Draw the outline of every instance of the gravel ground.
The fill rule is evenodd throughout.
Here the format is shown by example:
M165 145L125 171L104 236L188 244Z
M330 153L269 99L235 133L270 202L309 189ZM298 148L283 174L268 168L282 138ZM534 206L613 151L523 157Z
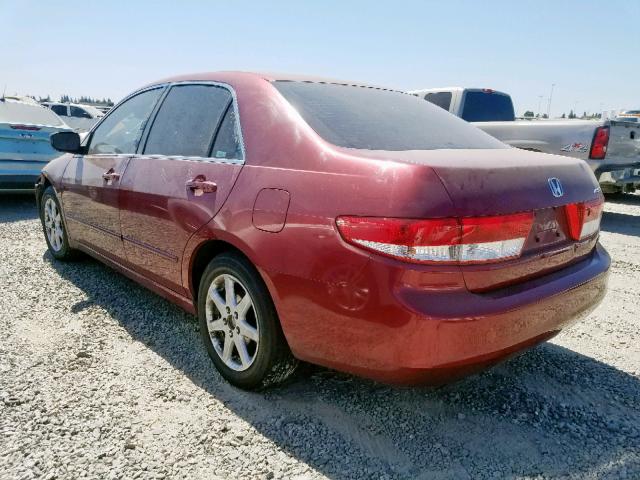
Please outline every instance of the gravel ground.
M640 478L640 196L626 195L608 202L603 222L602 241L614 258L609 292L603 304L586 320L547 343L488 372L437 390L422 388L394 388L322 369L285 387L258 394L242 392L228 385L214 370L200 341L195 319L164 300L91 259L69 264L55 263L47 253L31 197L0 197L0 479L153 478L416 478L433 479L458 478Z

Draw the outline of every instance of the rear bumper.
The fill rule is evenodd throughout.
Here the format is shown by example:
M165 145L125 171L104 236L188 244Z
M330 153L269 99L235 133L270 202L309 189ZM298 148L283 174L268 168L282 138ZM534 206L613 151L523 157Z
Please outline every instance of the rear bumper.
M640 183L640 162L629 164L608 164L591 166L594 168L594 173L600 184L605 185L615 185L620 186L630 184Z
M472 317L449 319L425 319L415 335L419 339L436 338L436 342L428 342L432 350L428 355L407 355L404 366L396 374L397 381L404 383L422 382L441 383L484 368L551 338L565 328L585 318L602 300L606 292L610 257L600 245L589 258L563 270L517 286L481 295L483 303L488 303L486 313ZM420 346L414 343L408 350L418 350Z
M311 297L312 304L295 307L302 319L288 317L289 305L278 305L285 334L295 355L302 359L389 383L404 384L428 383L437 384L445 383L493 364L552 337L564 328L583 318L596 307L605 295L611 258L599 244L588 257L564 269L514 286L479 294L456 288L431 290L410 283L408 277L378 270L385 266L371 261L362 274L369 282L367 286L360 286L358 291L376 294L361 311L340 312L334 307L331 314L314 303L314 292L317 302L318 283L303 292L299 281L294 296L287 297L299 300L301 294ZM391 278L393 285L383 283Z
M43 167L47 165L48 161L7 160L5 159L0 159L0 190L4 192L13 191L33 191L35 183L37 182Z

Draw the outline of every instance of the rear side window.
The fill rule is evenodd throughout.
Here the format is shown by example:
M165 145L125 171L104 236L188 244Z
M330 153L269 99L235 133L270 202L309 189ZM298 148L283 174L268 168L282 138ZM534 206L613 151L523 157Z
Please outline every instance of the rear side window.
M337 146L358 149L400 151L409 150L507 148L504 144L473 126L414 95L371 87L336 84L288 81L275 81L274 85L287 101L292 105L315 132L327 141Z
M210 85L179 85L172 87L159 110L151 128L144 151L145 154L208 157L211 149L215 133L224 115L232 100L231 93L224 88Z
M226 159L242 159L242 152L240 146L240 140L238 137L238 129L235 118L235 113L233 107L229 106L216 137L214 146L210 157Z
M513 105L510 97L501 93L480 91L467 91L464 98L464 104L462 114L462 118L467 121L472 122L505 121L513 121L515 118Z
M424 98L426 100L444 109L445 110L449 111L452 97L452 92L435 92L433 93L427 93Z
M88 154L112 154L135 153L143 131L150 115L163 89L158 88L142 92L128 99L112 111L98 126L92 136Z
M82 118L88 118L88 119L92 118L90 114L88 112L81 108L73 106L71 106L70 109L70 115L71 117Z
M60 116L68 116L67 111L67 106L65 105L51 105L51 110L55 113Z

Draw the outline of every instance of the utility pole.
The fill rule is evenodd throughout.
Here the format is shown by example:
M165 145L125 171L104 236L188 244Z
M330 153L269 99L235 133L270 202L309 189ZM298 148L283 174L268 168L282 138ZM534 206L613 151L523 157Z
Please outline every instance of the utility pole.
M552 83L551 85L551 89L548 101L547 116L548 117L550 118L550 112L552 99L554 87L555 87L555 83Z

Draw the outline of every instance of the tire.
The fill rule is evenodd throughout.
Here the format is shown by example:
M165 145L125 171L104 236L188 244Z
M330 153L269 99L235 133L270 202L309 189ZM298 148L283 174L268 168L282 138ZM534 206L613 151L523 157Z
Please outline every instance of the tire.
M283 382L294 373L299 363L291 353L281 328L278 316L268 291L258 272L248 260L236 253L222 253L214 258L205 269L200 283L198 297L198 314L201 335L209 355L220 374L233 385L246 390L259 390Z
M40 217L46 242L50 253L55 259L63 261L73 260L78 257L78 252L69 246L68 238L65 224L63 218L62 208L58 200L54 189L49 185L43 193L40 203Z

